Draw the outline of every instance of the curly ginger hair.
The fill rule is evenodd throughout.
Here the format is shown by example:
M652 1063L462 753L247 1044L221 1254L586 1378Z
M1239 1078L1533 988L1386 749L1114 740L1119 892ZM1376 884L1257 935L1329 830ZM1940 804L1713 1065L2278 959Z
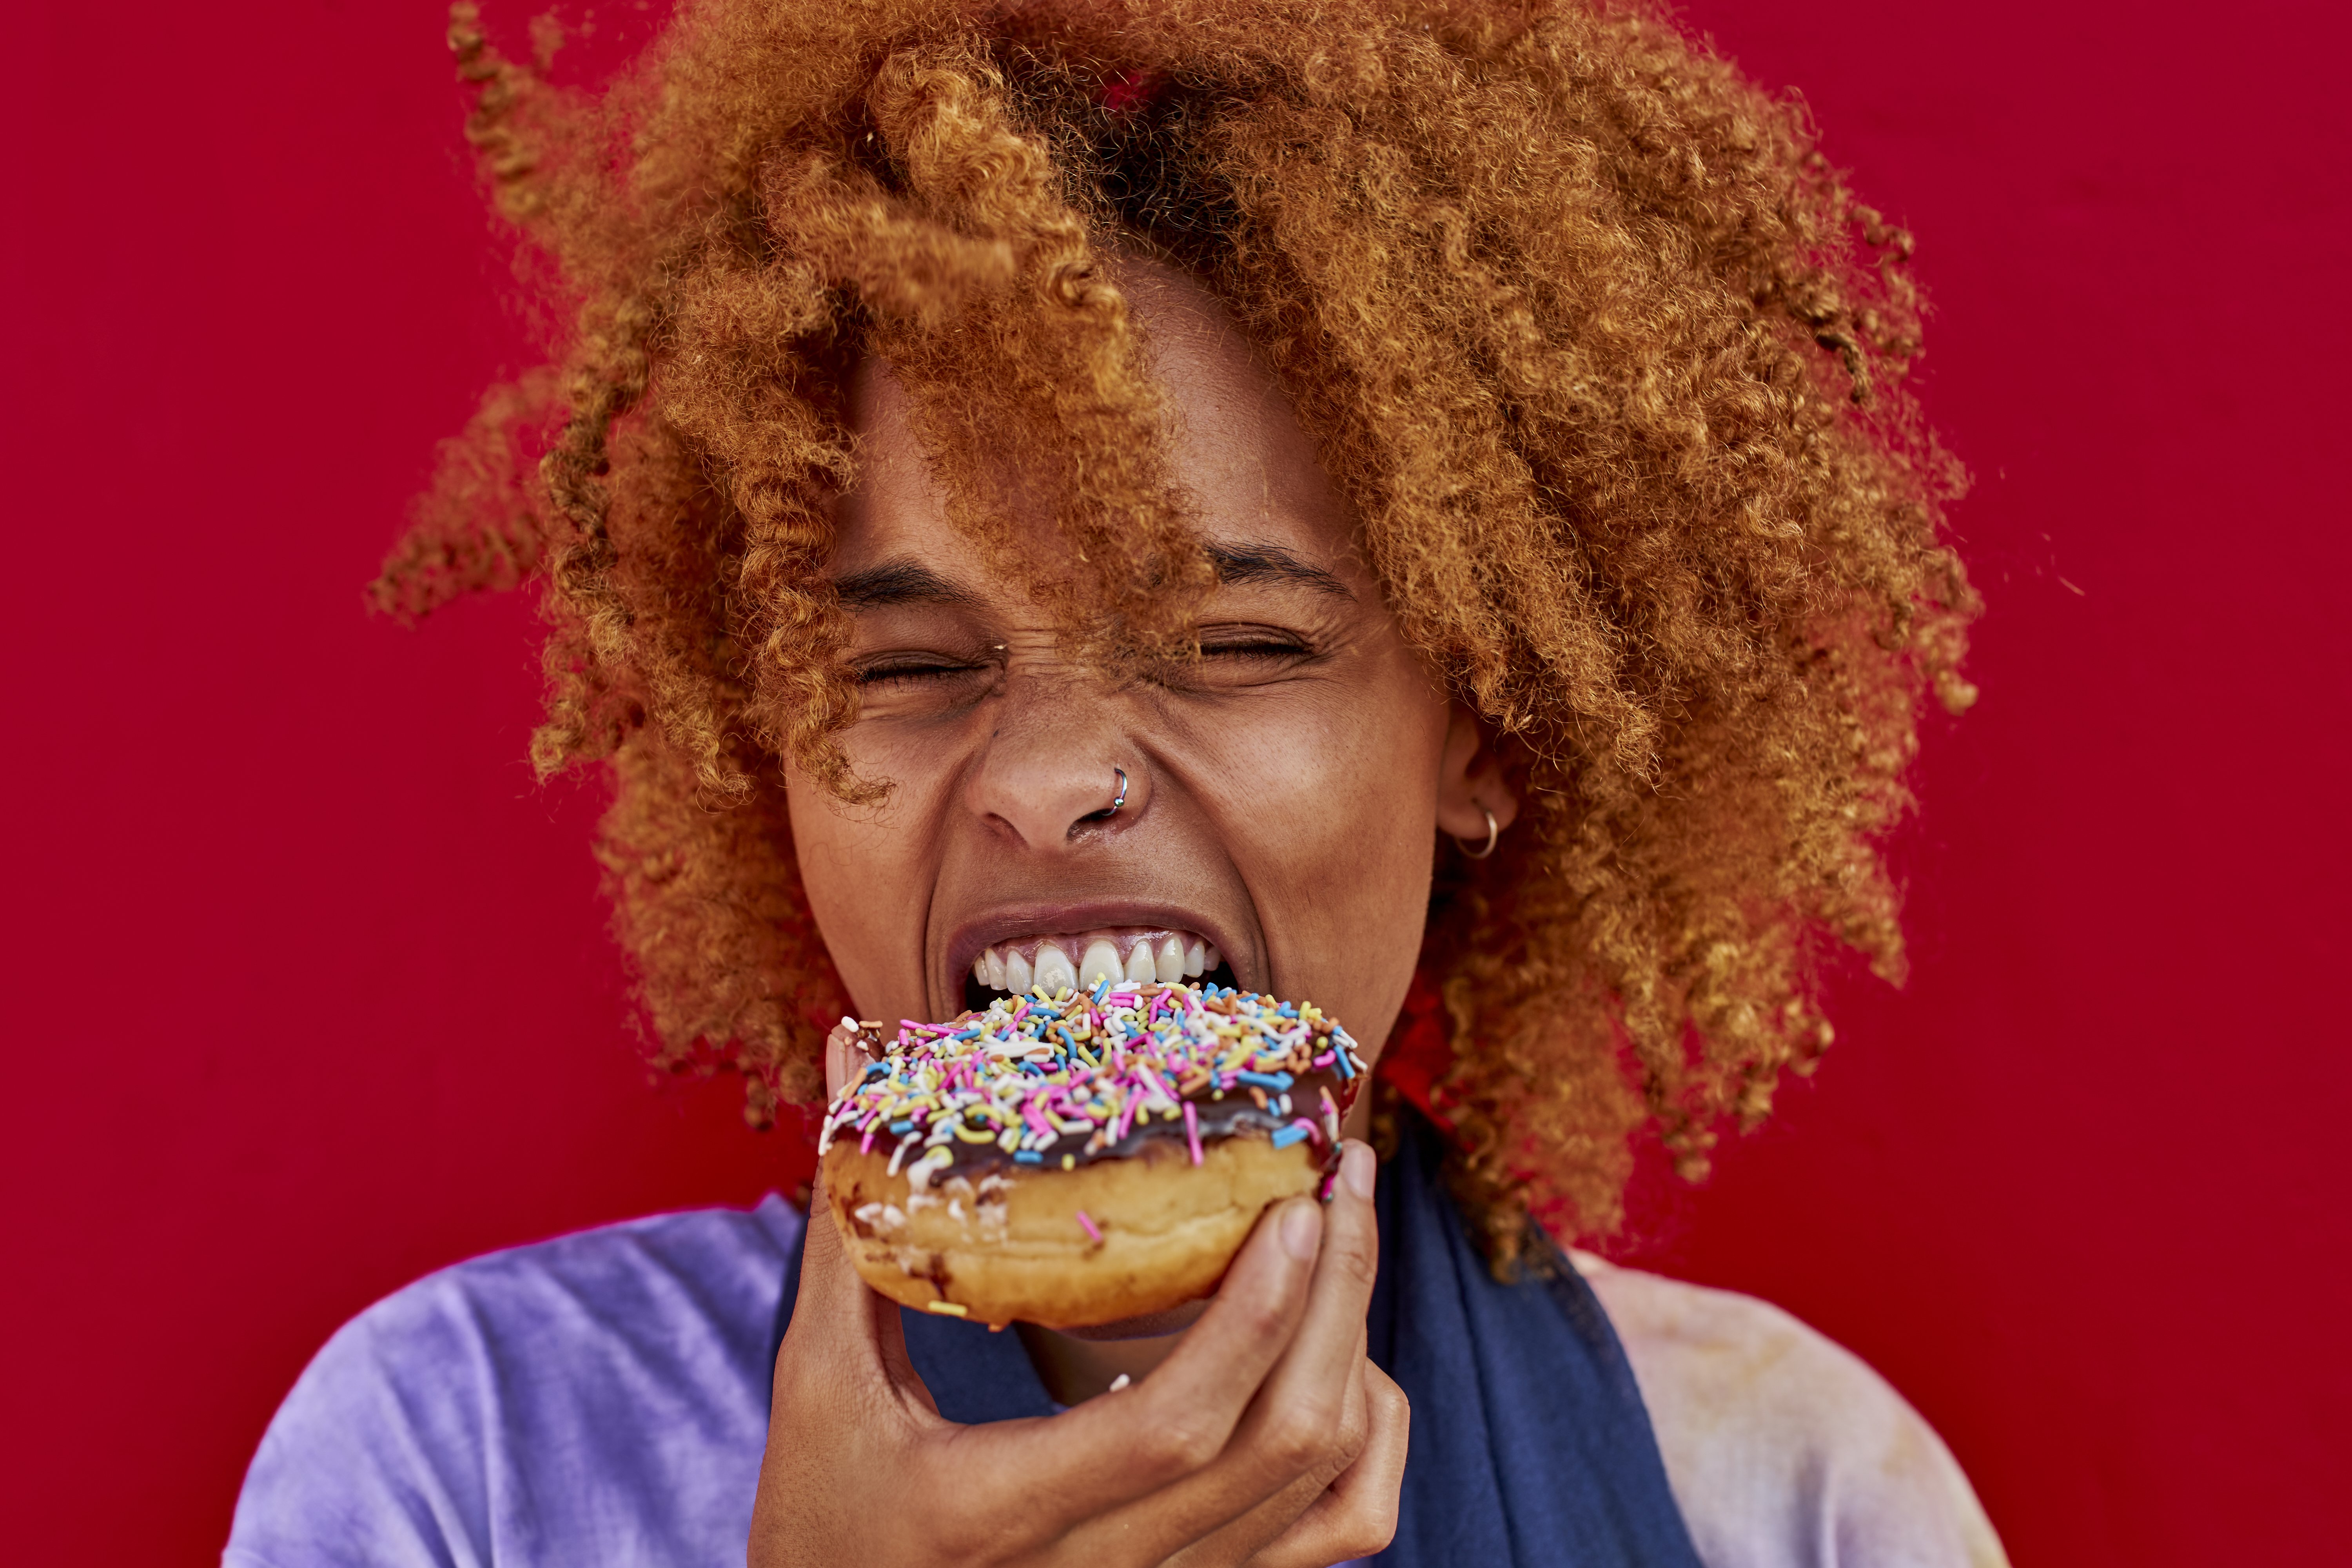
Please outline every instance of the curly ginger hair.
M858 802L887 787L850 772L836 740L858 709L826 576L830 498L857 472L845 387L864 356L893 364L950 498L950 513L1097 652L1181 652L1212 571L1167 480L1160 395L1112 262L1139 250L1184 267L1222 299L1297 405L1407 639L1517 758L1528 811L1491 859L1442 856L1422 971L1454 1047L1429 1099L1453 1134L1452 1184L1502 1267L1517 1255L1531 1212L1570 1235L1610 1230L1645 1124L1694 1177L1725 1121L1761 1119L1783 1070L1806 1071L1831 1037L1815 998L1821 957L1841 942L1897 979L1903 947L1884 853L1927 693L1957 712L1974 694L1957 671L1975 598L1940 530L1959 481L1903 386L1921 317L1906 236L1853 199L1793 105L1767 94L1648 5L1520 0L688 0L636 66L594 94L549 80L550 23L532 60L502 57L464 4L451 26L485 178L571 321L555 363L488 395L373 590L382 606L413 616L465 590L543 578L549 710L532 749L541 773L604 761L614 784L599 845L660 1061L742 1068L754 1123L821 1093L820 1037L845 1000L800 891L782 793L788 766ZM1007 472L1051 495L1069 565L1024 567L1008 547Z

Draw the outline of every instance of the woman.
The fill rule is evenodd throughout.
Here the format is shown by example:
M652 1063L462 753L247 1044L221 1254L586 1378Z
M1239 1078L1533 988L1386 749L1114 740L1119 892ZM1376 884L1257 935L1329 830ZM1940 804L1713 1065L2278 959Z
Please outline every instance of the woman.
M609 761L616 787L601 848L664 1059L740 1065L757 1121L842 1081L819 1043L835 1016L946 1018L986 994L987 949L1041 938L1072 957L1151 927L1199 940L1223 981L1320 1003L1382 1058L1328 1201L1271 1210L1206 1306L1079 1336L900 1319L793 1209L665 1216L463 1264L372 1308L320 1352L265 1438L241 1499L228 1562L1155 1563L1991 1563L2000 1549L1935 1435L1865 1367L1767 1306L1563 1255L1551 1239L1612 1226L1636 1136L1652 1129L1694 1176L1726 1117L1751 1121L1829 1040L1809 984L1825 939L1899 969L1892 894L1874 846L1897 810L1922 693L1966 705L1956 660L1973 599L1937 529L1953 479L1899 387L1916 329L1903 237L1852 201L1789 111L1647 12L1492 5L709 3L685 9L635 76L595 100L493 53L462 6L452 37L481 102L469 128L507 212L550 257L578 320L560 368L492 393L379 591L412 615L457 591L543 574L552 629L541 769Z

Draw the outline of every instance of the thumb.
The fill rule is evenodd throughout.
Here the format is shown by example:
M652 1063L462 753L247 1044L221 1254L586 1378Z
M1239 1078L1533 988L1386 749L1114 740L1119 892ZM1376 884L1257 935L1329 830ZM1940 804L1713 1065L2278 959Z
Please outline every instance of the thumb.
M824 1052L826 1104L830 1106L836 1101L848 1077L848 1054L855 1033L853 1020L845 1016L826 1037Z
M779 1384L787 1358L806 1357L805 1369L829 1384L835 1398L851 1391L891 1397L937 1416L937 1406L908 1356L898 1306L870 1289L857 1273L845 1246L820 1169L812 1188L798 1291L792 1319L779 1355Z
M866 1040L856 1019L845 1016L832 1030L825 1040L824 1052L826 1089L826 1101L829 1106L839 1098L845 1085L852 1081L877 1054L877 1047Z

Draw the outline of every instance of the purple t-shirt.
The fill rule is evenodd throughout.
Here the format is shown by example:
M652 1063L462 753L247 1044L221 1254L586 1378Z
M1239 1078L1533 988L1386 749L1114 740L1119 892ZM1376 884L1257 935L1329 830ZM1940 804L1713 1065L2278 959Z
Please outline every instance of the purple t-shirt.
M269 1426L247 1473L224 1558L225 1568L395 1568L628 1564L741 1566L766 1438L769 1343L786 1259L799 1237L802 1216L772 1194L751 1212L712 1210L656 1216L477 1258L434 1274L373 1306L335 1334L305 1371Z
M751 1212L717 1210L653 1216L488 1256L436 1273L367 1310L335 1335L300 1376L251 1463L224 1561L228 1568L370 1568L742 1564L767 1431L768 1349L785 1265L803 1227L800 1215L772 1195ZM1957 1463L1918 1415L1851 1354L1763 1303L1579 1258L1621 1337L1652 1415L1678 1503L1712 1568L1826 1568L1859 1562L1930 1568L1999 1568L2007 1560Z

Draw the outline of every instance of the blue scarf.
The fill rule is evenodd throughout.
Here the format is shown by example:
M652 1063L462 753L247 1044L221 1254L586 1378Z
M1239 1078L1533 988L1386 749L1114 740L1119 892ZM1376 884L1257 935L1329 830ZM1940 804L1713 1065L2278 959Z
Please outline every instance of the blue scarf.
M1399 1152L1381 1167L1376 1198L1382 1253L1368 1320L1370 1353L1412 1400L1411 1435L1396 1541L1376 1561L1384 1568L1703 1568L1669 1488L1649 1419L1622 1349L1591 1290L1560 1257L1549 1275L1496 1283L1437 1179L1441 1151L1434 1132L1415 1114L1403 1110ZM945 1417L961 1424L1052 1415L1054 1406L1016 1337L931 1313L903 1313L908 1353ZM780 1345L797 1295L801 1258L796 1249L787 1267L772 1347Z

